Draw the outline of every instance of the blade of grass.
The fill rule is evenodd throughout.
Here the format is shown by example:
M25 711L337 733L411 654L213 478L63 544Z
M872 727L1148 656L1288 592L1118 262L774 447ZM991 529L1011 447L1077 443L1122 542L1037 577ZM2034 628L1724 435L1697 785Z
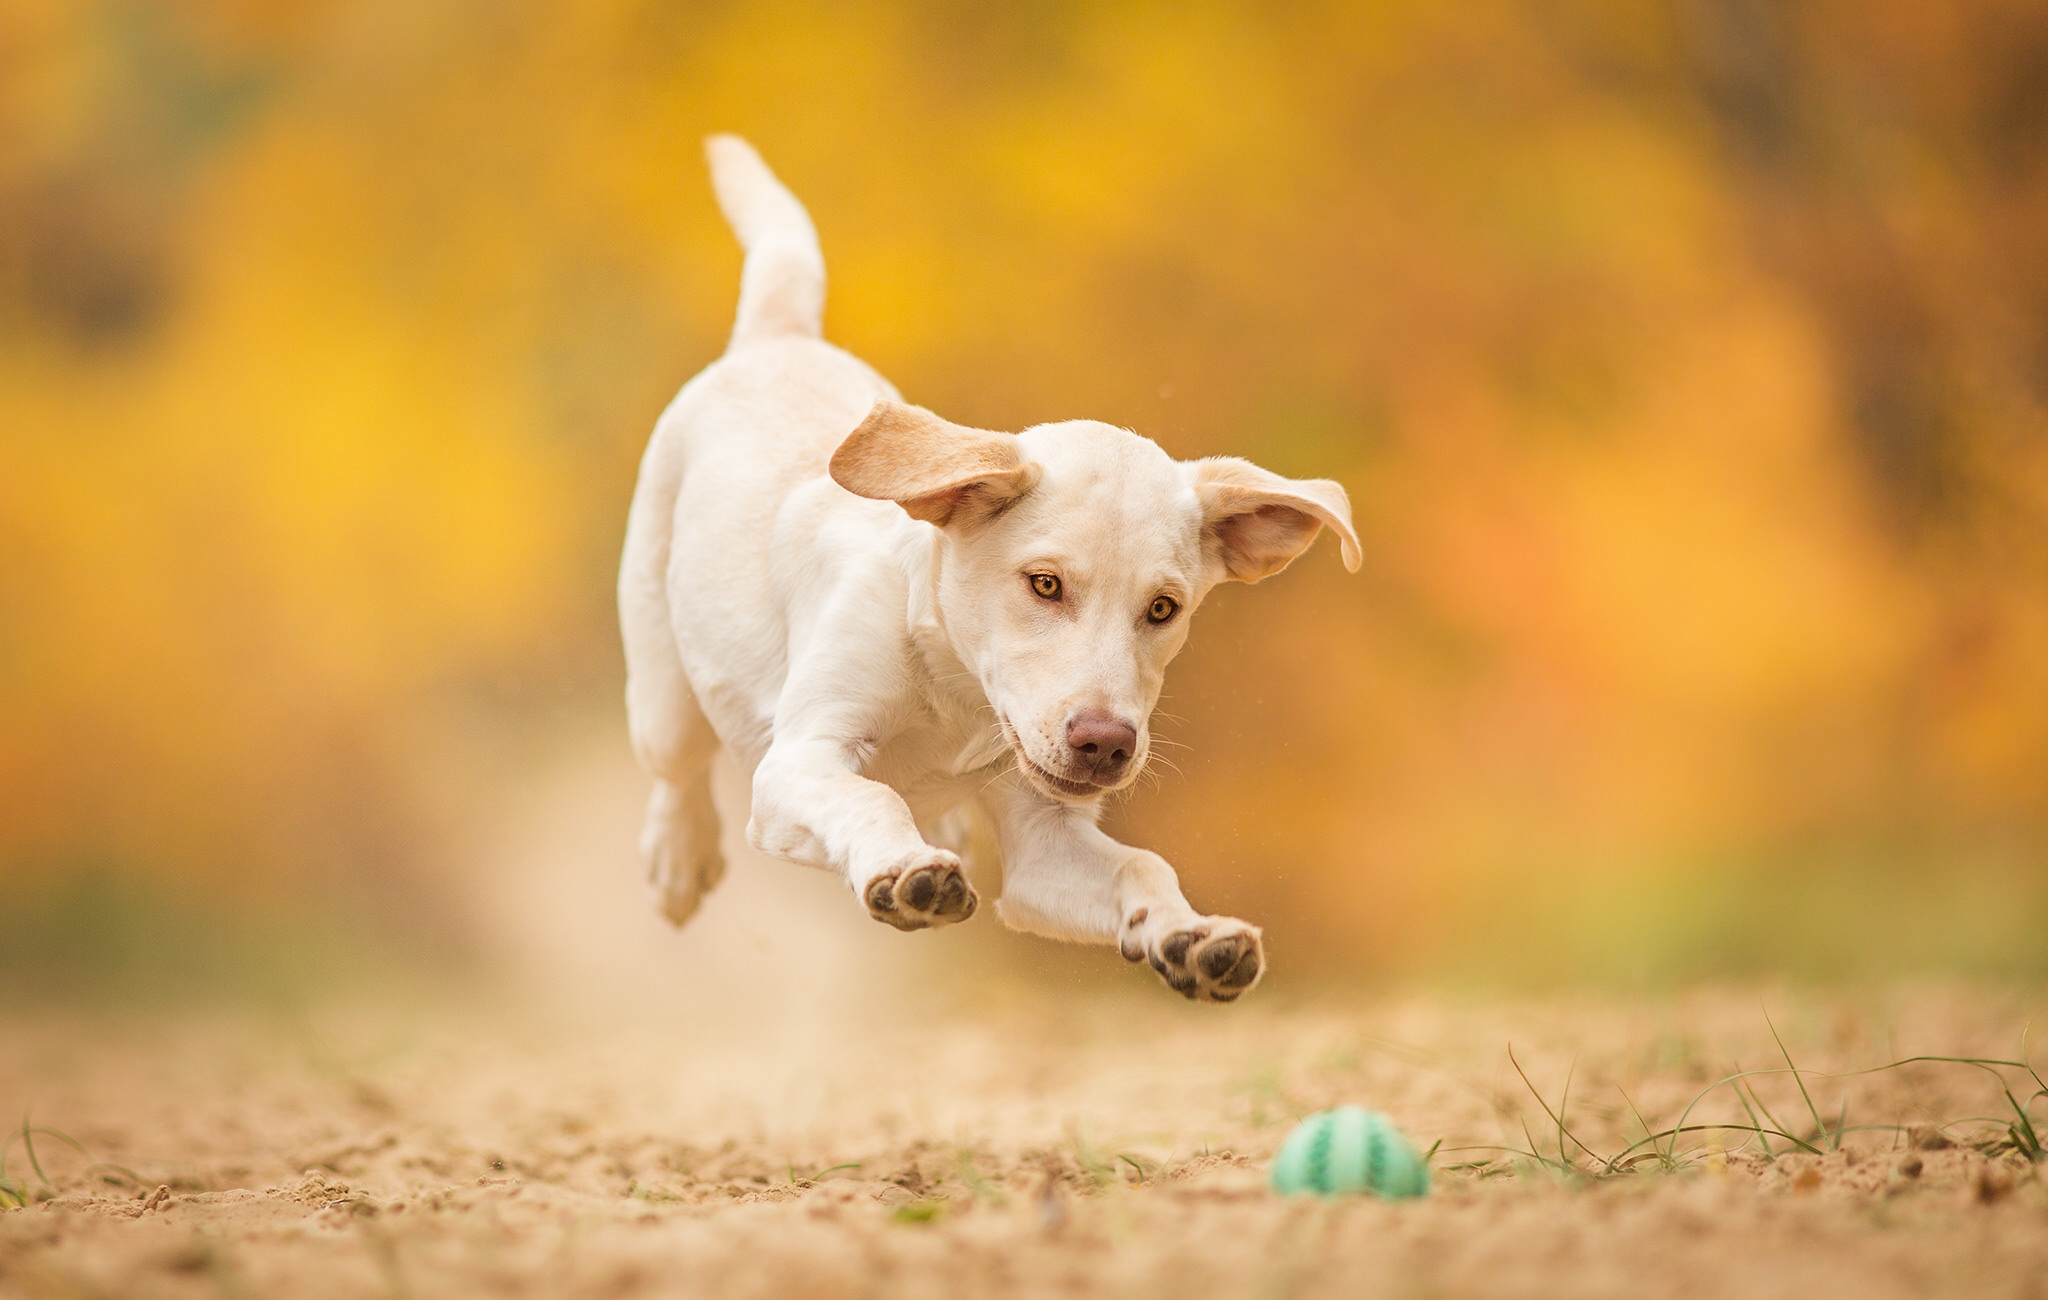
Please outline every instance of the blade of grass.
M1568 1110L1569 1092L1576 1068L1576 1054L1574 1054L1562 1089L1558 1113L1556 1117L1558 1132L1557 1142L1561 1160L1566 1158L1566 1141L1568 1134L1562 1117ZM1576 1154L1567 1158L1572 1164L1576 1164ZM1583 1144L1579 1144L1581 1151L1585 1151Z
M1906 1057L1881 1065L1858 1070L1820 1073L1821 1078L1851 1078L1900 1068L1908 1065L1930 1063L1964 1064L1990 1070L2000 1067L2028 1071L2047 1089L2048 1081L2043 1081L2027 1062L2006 1060L1997 1058L1976 1058L1934 1055L1929 1054Z
M54 1187L43 1170L34 1149L33 1140L34 1130L30 1123L29 1114L25 1110L21 1131L21 1136L25 1152L31 1167L46 1189L54 1192Z
M1647 1139L1651 1134L1652 1130L1637 1106L1621 1084L1617 1082L1615 1086ZM1676 1168L1675 1162L1659 1149L1657 1156L1665 1170L1669 1172ZM1636 1144L1632 1144L1610 1160L1610 1169L1614 1161L1630 1155Z
M1791 1143L1809 1154L1819 1155L1823 1153L1808 1141L1791 1134L1786 1125L1776 1119L1755 1089L1753 1080L1746 1080L1745 1085L1749 1091L1751 1099L1776 1131L1780 1132Z
M1559 1164L1577 1173L1576 1161L1567 1157L1564 1148L1564 1139L1569 1136L1571 1142L1592 1157L1593 1151L1570 1132L1561 1114L1552 1110L1520 1065L1509 1044L1508 1053L1512 1065L1540 1106L1556 1125L1559 1133ZM1568 1097L1569 1074L1566 1086ZM1532 1147L1534 1142L1531 1135Z
M1563 1166L1540 1153L1540 1144L1536 1143L1525 1119L1521 1119L1521 1124L1530 1148L1529 1152L1517 1153L1526 1155L1541 1167L1558 1172L1575 1173L1576 1171Z
M2003 1092L2016 1117L2016 1123L2007 1126L2015 1145L2027 1155L2030 1161L2038 1161L2043 1157L2042 1144L2027 1112L2008 1087ZM2029 1102L2036 1100L2048 1093L2037 1093Z
M1733 1084L1733 1089L1749 1117L1766 1160L1775 1160L1775 1155L1770 1146L1750 1095L1745 1090L1744 1085L1745 1075L1738 1074Z
M1828 1143L1828 1129L1803 1081L1800 1071L1792 1059L1787 1048L1768 1011L1767 1007L1760 1003L1767 1024L1814 1122L1817 1137L1824 1143Z

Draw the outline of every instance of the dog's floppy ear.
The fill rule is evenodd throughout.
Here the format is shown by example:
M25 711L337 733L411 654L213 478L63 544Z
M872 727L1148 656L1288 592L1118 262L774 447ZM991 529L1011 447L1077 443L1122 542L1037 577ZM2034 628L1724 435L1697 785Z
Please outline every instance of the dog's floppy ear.
M1195 462L1195 487L1203 510L1204 550L1218 558L1228 578L1253 583L1280 571L1311 544L1322 527L1327 524L1339 537L1343 562L1349 571L1358 571L1363 555L1352 524L1349 500L1342 486L1331 480L1290 480L1235 457L1214 457Z
M941 526L983 519L1034 487L1041 474L1039 465L1023 461L1015 435L956 425L921 407L886 400L878 401L860 425L841 443L829 462L832 479L848 491L867 498L896 501L912 517Z

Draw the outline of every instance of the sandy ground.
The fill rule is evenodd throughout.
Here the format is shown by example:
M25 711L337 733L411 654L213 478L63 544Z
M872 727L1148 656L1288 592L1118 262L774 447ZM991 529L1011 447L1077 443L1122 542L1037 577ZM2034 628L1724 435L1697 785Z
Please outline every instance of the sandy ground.
M481 852L477 908L502 947L504 977L488 991L337 1003L293 1015L218 1012L83 1020L21 1010L0 1013L0 1112L64 1133L37 1136L38 1179L15 1140L4 1175L35 1189L29 1206L0 1211L0 1297L115 1296L1446 1296L2048 1296L2048 1168L1994 1147L2007 1104L1987 1073L1943 1063L1842 1075L1916 1053L2014 1057L2048 1001L2041 988L1699 989L1664 995L1519 996L1267 987L1233 1008L1190 1007L1122 963L1001 938L979 920L951 934L904 936L873 924L827 879L743 857L700 921L678 936L654 922L627 868L641 787L627 765L605 758L568 764L539 787L505 791L501 837ZM1298 1115L1348 1101L1382 1108L1436 1158L1436 1190L1418 1202L1286 1200L1265 1190L1265 1166ZM1783 1065L1766 1007L1839 1141L1822 1136L1788 1075L1758 1076L1755 1101L1822 1154L1705 1131L1679 1140L1675 1170L1650 1157L1619 1173L1601 1163L1705 1094L1690 1123L1745 1121L1725 1073Z

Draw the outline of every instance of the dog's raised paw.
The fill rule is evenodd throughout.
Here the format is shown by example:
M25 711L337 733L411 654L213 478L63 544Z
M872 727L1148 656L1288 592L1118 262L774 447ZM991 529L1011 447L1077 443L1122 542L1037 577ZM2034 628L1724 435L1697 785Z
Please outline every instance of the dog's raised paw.
M940 852L925 860L913 862L886 871L870 880L861 895L872 916L901 930L911 931L963 921L974 915L979 899L953 854Z
M1265 968L1261 932L1243 921L1224 917L1195 918L1188 923L1160 929L1146 942L1136 933L1147 918L1142 910L1127 921L1122 950L1127 959L1145 959L1169 986L1191 1000L1225 1003L1234 1001L1258 982Z

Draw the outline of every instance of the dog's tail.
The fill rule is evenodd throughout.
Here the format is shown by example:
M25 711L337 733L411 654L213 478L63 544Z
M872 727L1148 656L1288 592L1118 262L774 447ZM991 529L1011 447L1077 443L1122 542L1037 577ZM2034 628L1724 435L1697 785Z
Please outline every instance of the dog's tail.
M711 135L705 145L718 204L746 252L739 304L730 346L785 336L821 337L825 271L814 227L801 203L780 183L750 144L733 134Z

